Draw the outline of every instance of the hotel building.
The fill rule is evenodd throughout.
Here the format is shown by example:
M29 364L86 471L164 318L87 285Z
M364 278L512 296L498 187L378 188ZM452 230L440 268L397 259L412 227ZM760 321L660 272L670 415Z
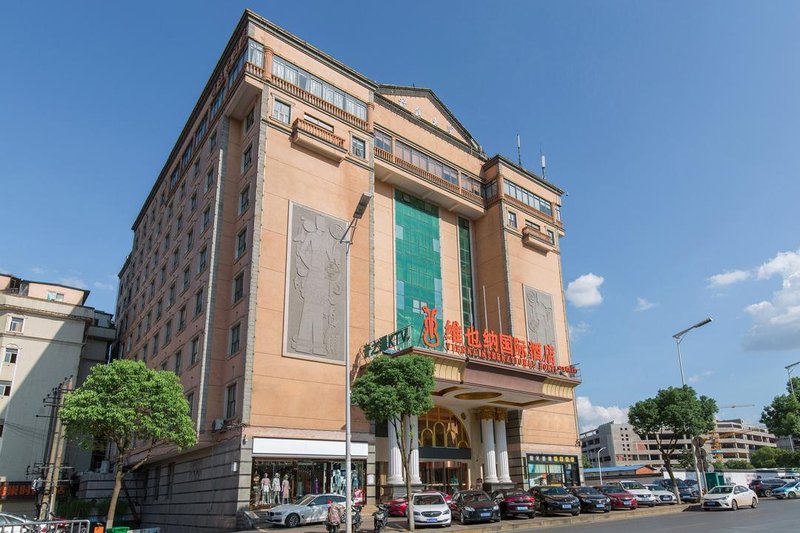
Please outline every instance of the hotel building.
M411 471L413 485L453 491L482 484L486 487L579 481L580 451L573 394L579 380L570 359L559 243L564 234L560 188L498 154L490 157L430 89L378 84L255 13L245 11L133 225L133 247L120 271L117 354L180 375L199 438L195 448L155 456L139 473L139 502L144 523L181 531L233 529L243 510L262 508L276 499L272 484L288 485L289 497L344 489L345 365L354 375L382 351L432 358L435 364L434 410L415 419ZM353 489L370 504L395 492L403 483L397 441L384 425L371 423L355 406L352 411ZM363 192L373 196L348 248L340 242Z
M53 421L52 417L53 389L70 377L79 385L84 381L93 365L105 363L116 334L111 315L84 305L90 291L53 283L26 280L12 275L0 273L0 403L0 510L33 514L34 507L30 481L41 471L46 472L51 459L49 452L52 443ZM102 456L94 456L73 443L64 447L62 480L97 466Z

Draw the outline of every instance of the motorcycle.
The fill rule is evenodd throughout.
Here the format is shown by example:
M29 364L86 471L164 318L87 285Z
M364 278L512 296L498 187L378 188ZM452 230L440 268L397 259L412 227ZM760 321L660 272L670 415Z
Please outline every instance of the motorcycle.
M351 521L352 533L359 533L362 521L361 516L361 506L353 505L352 508ZM344 526L344 516L341 516L339 523L334 524L325 519L324 524L328 533L339 533L339 528ZM343 508L340 510L342 515L345 513Z
M382 503L377 505L377 510L373 513L374 521L374 533L380 533L386 527L388 520L389 510L387 505Z

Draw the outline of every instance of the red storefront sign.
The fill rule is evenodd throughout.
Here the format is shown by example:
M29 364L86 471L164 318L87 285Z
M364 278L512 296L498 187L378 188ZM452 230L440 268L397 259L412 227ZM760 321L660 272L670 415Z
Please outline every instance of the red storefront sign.
M480 331L471 326L464 328L458 321L445 321L443 349L448 352L465 355L471 357L539 371L547 373L574 376L578 373L573 365L565 366L556 364L555 355L555 346L533 342L505 334L500 334L488 329ZM422 340L427 348L440 349L441 342L438 331L437 309L424 306L421 308L425 314L423 325Z
M0 500L20 498L31 498L35 497L31 482L27 481L23 481L19 482L0 482ZM62 495L66 493L66 482L62 480L60 483L62 483L58 488L58 494Z

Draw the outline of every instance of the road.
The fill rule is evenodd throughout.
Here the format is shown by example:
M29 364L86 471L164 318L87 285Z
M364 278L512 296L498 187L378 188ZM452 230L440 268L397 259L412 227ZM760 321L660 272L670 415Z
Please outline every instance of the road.
M797 531L800 520L800 500L776 500L771 498L761 500L757 509L744 508L737 511L714 511L706 512L698 510L647 518L617 521L587 523L583 525L576 525L548 528L539 528L528 530L535 533L550 532L564 532L568 527L570 532L615 533L625 530L645 531L649 533L672 533L686 531L701 531L705 533L718 533L738 531ZM612 511L618 513L629 511Z

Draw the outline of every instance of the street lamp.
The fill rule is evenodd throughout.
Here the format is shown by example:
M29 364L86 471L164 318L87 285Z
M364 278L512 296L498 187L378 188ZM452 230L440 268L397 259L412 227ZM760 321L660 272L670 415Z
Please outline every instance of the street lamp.
M345 345L344 363L345 375L345 448L346 504L345 533L350 533L352 525L352 467L351 444L351 414L350 355L349 351L350 347L350 277L349 254L358 221L362 218L372 198L372 193L363 193L356 207L350 222L340 239L340 244L345 244L345 261L347 272L346 311L346 321L344 341Z
M607 449L606 447L602 447L596 451L597 462L598 466L600 481L600 485L602 486L603 485L602 474L602 468L600 460L600 452Z
M784 367L787 371L788 376L789 380L790 390L793 397L795 397L795 391L793 386L792 377L791 378L792 371L795 366L800 365L800 361L799 361ZM794 448L793 435L789 435L790 441L790 448L794 453Z
M706 325L712 322L712 318L709 317L677 333L672 336L676 341L682 385L685 386L686 384L685 380L684 375L680 345L684 336L689 332L694 329L696 329Z
M672 336L676 341L682 385L684 388L686 384L684 374L680 345L684 336L689 332L693 330L704 326L712 322L712 317L707 317L707 318L685 329L680 331ZM691 442L693 454L695 457L695 471L699 488L702 494L703 486L700 474L699 465L699 454L695 444L694 439Z

